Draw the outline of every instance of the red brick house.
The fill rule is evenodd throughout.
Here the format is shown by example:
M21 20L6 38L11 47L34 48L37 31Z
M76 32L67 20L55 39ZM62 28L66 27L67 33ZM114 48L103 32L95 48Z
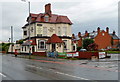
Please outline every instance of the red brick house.
M109 28L107 26L106 31L102 30L100 30L99 26L97 30L98 34L97 35L94 39L95 43L98 45L98 49L105 49L112 46L111 42L112 40L112 38L110 34L109 33Z
M118 37L115 33L115 32L114 30L112 34L109 33L109 28L107 27L105 31L100 29L100 26L99 28L98 26L97 31L92 31L94 32L88 33L86 30L84 34L81 34L79 31L78 35L75 36L73 33L72 40L75 46L76 44L76 47L81 47L82 45L82 40L86 38L88 38L93 39L96 44L98 45L98 49L106 49L113 48L117 48L117 47L120 43L120 39Z

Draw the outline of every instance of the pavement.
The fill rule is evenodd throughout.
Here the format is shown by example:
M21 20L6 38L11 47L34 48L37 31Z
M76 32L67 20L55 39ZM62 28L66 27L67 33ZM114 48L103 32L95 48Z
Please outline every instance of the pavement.
M107 61L111 59L105 59L107 60L102 59L94 61L88 60L74 60L58 59L42 57L37 57L37 59L27 59L18 57L14 57L14 55L8 54L0 54L0 57L2 57L2 71L0 71L0 76L2 76L2 80L90 80L88 81L95 80L118 80L118 73L119 73L118 69L118 65L119 61L115 60Z

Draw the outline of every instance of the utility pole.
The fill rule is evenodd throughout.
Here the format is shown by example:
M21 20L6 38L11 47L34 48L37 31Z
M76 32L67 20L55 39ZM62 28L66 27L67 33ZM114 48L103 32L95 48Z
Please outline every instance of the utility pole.
M21 1L26 2L28 2L28 7L29 13L28 11L29 16L28 23L29 27L28 25L28 33L29 33L28 38L29 42L28 40L29 44L29 59L31 59L31 51L30 44L31 46L30 42L30 38L31 40L30 35L30 1L25 0L21 0Z
M13 51L13 26L11 26L11 54Z
M28 31L29 29L29 59L31 59L31 51L30 44L31 46L30 41L30 1L28 1L29 9L29 22L28 20L29 27Z

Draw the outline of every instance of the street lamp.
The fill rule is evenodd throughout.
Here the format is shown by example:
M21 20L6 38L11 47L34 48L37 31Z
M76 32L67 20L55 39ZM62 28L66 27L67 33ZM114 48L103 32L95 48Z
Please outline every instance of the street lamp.
M22 0L20 1L27 2L28 2L28 9L29 7L28 11L29 9L29 15L28 24L29 26L28 31L29 33L28 38L29 42L28 40L29 44L29 59L31 58L30 54L31 55L30 42L30 1Z

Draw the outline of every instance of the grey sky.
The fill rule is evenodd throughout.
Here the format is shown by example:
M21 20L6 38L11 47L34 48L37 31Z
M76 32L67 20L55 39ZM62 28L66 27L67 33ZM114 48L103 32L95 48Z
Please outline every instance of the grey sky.
M31 2L31 13L43 13L44 11L44 5L48 3L51 3L52 5L52 13L57 14L63 15L67 15L74 24L73 24L72 28L72 32L76 34L79 32L85 33L83 32L86 30L88 30L90 32L97 29L98 26L102 28L100 29L106 29L104 28L109 27L111 33L114 29L118 34L118 1L120 0L78 0L80 1L75 0L70 1L70 0L65 2L65 0L57 0L57 2L54 0L47 0L49 1L44 0L44 1L42 0L42 2L37 2L41 0L30 0ZM2 28L0 28L0 32L2 33L2 38L1 36L0 40L4 41L8 41L8 39L10 36L10 26L13 26L14 28L14 40L17 40L22 38L22 29L21 27L26 23L26 19L28 15L28 4L19 0L16 3L16 0L11 0L11 2L8 2L8 0L4 0L4 2L1 2L0 9L1 9L0 14L1 18L2 16L2 20L0 20L1 23L2 21ZM1 7L2 5L2 9Z

